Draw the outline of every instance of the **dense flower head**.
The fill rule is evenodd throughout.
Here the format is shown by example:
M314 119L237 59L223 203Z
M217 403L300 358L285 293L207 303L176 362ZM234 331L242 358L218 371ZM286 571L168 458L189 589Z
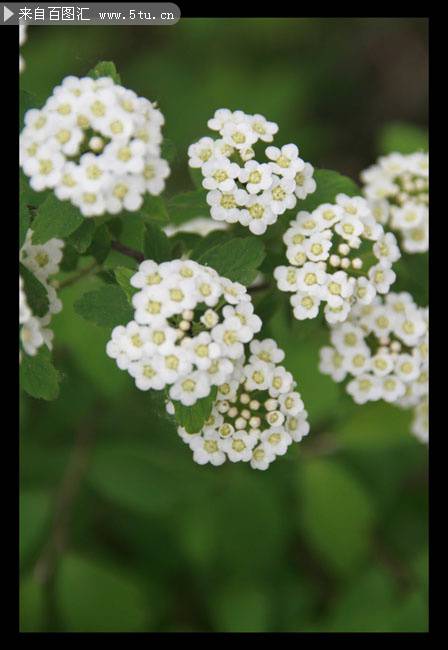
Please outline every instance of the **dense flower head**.
M331 346L324 346L320 352L320 370L338 382L348 379L346 389L356 403L360 404L381 399L405 408L416 408L416 421L412 430L421 439L427 438L427 411L424 406L428 398L428 310L416 305L409 293L389 293L383 300L377 296L370 305L356 305L352 310L347 321L331 328Z
M378 163L361 172L361 178L364 184L364 194L369 201L374 215L380 223L385 224L400 234L400 240L403 250L409 253L416 253L428 251L429 238L429 158L427 153L418 152L406 155L395 153L378 158Z
M321 303L325 303L324 313L327 321L333 323L345 321L353 305L357 303L366 305L372 302L377 293L386 294L396 277L391 265L401 256L395 237L392 233L385 233L383 228L374 218L366 200L361 197L351 197L339 193L334 204L322 204L312 212L300 211L283 236L289 266L278 266L273 273L280 290L292 293L291 302L295 318L301 320L314 318L318 315Z
M107 354L116 360L117 365L133 377L138 388L142 390L162 390L168 385L170 398L188 406L209 395L212 386L218 386L227 380L234 371L236 362L243 354L245 346L261 328L261 320L254 314L250 296L244 286L220 276L215 270L191 260L176 260L159 264L149 260L140 264L138 272L130 278L131 285L139 290L133 295L134 319L125 326L116 326L107 345Z
M21 345L26 354L34 356L42 345L46 344L48 348L52 349L53 332L49 327L53 314L60 312L62 308L62 304L57 295L56 290L50 281L50 277L58 273L63 254L64 241L54 238L41 245L32 244L32 237L33 231L29 229L19 255L19 259L26 268L34 274L46 290L49 305L48 312L41 317L33 314L28 302L22 277L19 274L19 320Z
M221 465L227 460L234 462L249 462L252 468L264 470L280 455L284 455L292 442L298 442L310 432L306 411L299 392L295 391L296 383L292 376L280 363L285 356L273 339L256 340L250 342L248 358L244 353L235 363L233 372L218 388L217 397L209 417L201 430L195 433L189 433L182 427L177 428L179 435L193 452L193 460L199 464ZM167 411L172 413L172 404L168 403Z
M25 115L25 126L20 137L20 162L24 171L30 178L30 185L36 192L51 188L60 200L69 200L87 217L95 217L105 213L116 214L124 210L135 211L142 206L144 192L158 196L163 190L170 170L167 162L160 157L162 137L161 128L164 123L164 116L150 101L117 84L109 77L94 79L68 76L56 87L42 109L30 109Z
M208 190L207 201L211 208L212 219L245 225L253 234L260 235L286 211L295 207L298 199L303 199L315 190L316 184L313 178L314 168L299 157L299 150L295 144L286 144L280 148L270 145L265 148L266 161L260 163L255 160L255 147L258 142L270 144L278 130L278 125L259 114L249 115L240 110L218 109L208 123L210 129L219 133L219 138L204 137L189 147L189 165L193 168L200 168L203 176L202 186Z

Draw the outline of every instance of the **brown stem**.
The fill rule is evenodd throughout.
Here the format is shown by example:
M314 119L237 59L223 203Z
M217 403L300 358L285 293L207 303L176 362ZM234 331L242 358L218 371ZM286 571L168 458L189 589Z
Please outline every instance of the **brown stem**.
M76 282L92 272L97 266L97 262L95 261L80 271L76 274L62 281L58 284L58 288L61 289L76 283Z
M67 545L68 535L73 507L87 469L92 445L92 431L89 425L83 425L76 434L75 443L64 475L56 497L52 527L49 538L34 568L34 575L37 581L46 587L50 586L55 575L59 556Z
M144 262L145 258L144 254L129 247L116 240L112 240L111 245L112 248L117 251L134 259L138 262Z

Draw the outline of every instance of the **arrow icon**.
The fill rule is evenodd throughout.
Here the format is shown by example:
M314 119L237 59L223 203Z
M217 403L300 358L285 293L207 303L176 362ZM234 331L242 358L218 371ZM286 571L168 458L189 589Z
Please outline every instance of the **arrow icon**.
M8 7L4 6L4 22L6 22L14 15L13 13Z

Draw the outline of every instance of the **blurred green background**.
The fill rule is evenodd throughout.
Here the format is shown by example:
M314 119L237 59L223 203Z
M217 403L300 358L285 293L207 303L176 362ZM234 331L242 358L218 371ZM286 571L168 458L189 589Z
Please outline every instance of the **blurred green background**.
M168 419L156 416L153 398L135 389L128 375L103 353L109 332L84 321L73 311L74 300L100 282L93 277L60 292L65 308L54 320L56 365L65 373L60 398L52 403L21 397L21 631L425 631L427 627L427 451L409 434L410 414L381 403L355 407L340 387L317 371L318 348L327 340L323 328L290 323L284 308L273 309L266 329L286 351L286 364L296 377L311 419L311 435L262 474L241 463L214 468L197 466ZM20 85L43 101L66 74L83 75L100 60L114 60L126 86L158 103L166 118L164 133L178 149L166 194L192 188L186 157L187 145L206 134L206 121L219 106L261 113L280 124L279 143L297 142L303 157L315 166L335 169L354 178L381 153L396 148L411 149L414 136L427 122L427 19L182 19L176 26L147 28L31 27L22 50L27 66ZM416 300L426 303L425 279Z

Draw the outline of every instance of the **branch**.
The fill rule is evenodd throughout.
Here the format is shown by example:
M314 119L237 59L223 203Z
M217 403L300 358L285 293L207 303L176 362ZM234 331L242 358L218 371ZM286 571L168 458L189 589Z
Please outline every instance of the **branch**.
M57 494L54 511L53 523L49 538L34 568L34 575L37 581L47 587L51 584L56 572L58 558L66 546L73 507L87 469L92 445L92 432L89 426L84 425L76 434L75 443L64 475Z
M78 272L78 273L60 282L57 287L59 289L72 285L85 276L91 273L97 266L97 261L94 262Z
M111 245L112 248L117 251L134 259L139 263L144 262L145 258L144 254L129 247L116 240L112 240Z

